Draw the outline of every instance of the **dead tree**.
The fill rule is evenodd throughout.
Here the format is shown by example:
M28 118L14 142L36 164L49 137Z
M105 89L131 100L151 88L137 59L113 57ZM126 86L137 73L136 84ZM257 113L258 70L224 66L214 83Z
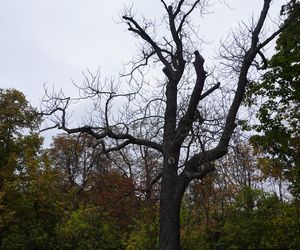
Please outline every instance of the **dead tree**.
M225 44L222 50L223 64L229 69L231 84L234 91L228 108L223 118L217 119L206 106L212 96L222 95L219 81L212 84L209 72L205 67L205 60L196 48L198 44L191 38L195 31L191 18L195 10L204 13L207 5L207 0L175 0L169 4L164 0L160 0L165 12L164 21L168 29L158 32L153 21L143 18L136 18L131 9L126 10L122 18L128 29L141 41L141 45L138 57L133 59L130 72L122 76L128 76L128 82L126 86L119 84L115 85L109 82L101 83L97 75L89 73L85 77L85 82L82 86L78 86L80 94L79 98L72 98L66 97L62 94L50 95L46 102L46 108L42 113L50 117L56 127L65 131L70 134L77 133L87 133L101 142L104 153L120 150L131 145L144 146L160 153L163 161L163 167L152 183L160 180L160 224L159 241L160 249L168 250L180 249L180 210L182 198L190 182L194 179L202 179L215 168L212 162L222 157L227 153L230 140L237 125L236 120L249 80L250 69L257 69L257 60L265 59L261 50L268 44L289 24L288 20L271 34L262 36L263 26L267 17L271 0L262 0L263 6L257 21L253 20L252 26L245 28L241 34L233 33L231 44ZM94 104L89 120L85 120L81 126L73 127L68 123L68 108L73 101L83 100L92 100ZM159 81L153 82L152 74L147 78L145 74L147 70L153 70L157 73L157 69L162 70L157 75L162 77Z

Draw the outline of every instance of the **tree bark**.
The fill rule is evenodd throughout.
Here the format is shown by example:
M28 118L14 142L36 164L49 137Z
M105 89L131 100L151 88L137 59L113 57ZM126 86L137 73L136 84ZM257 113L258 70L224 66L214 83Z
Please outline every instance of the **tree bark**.
M161 250L181 250L180 237L180 213L181 203L185 190L189 183L189 180L178 176L175 170L171 172L165 172L162 177L161 185L160 208L160 224L159 241L159 245Z

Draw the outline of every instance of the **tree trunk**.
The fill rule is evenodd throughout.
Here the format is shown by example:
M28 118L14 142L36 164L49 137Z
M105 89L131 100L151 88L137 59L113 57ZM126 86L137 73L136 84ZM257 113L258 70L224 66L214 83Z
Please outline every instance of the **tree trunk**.
M184 180L178 176L177 176L176 172L171 173L165 172L162 178L161 186L160 207L160 222L159 245L159 249L164 250L181 250L180 237L180 210L182 198L186 188L189 182L188 180Z

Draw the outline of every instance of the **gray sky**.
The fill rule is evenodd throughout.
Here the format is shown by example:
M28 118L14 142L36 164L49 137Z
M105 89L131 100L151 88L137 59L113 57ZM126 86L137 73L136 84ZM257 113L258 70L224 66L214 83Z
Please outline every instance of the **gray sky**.
M100 67L102 77L108 77L113 76L117 77L123 66L136 52L136 41L127 30L126 25L116 23L120 20L119 16L124 4L132 2L139 12L149 16L161 15L162 8L159 0L112 0L108 1L94 0L0 0L0 88L16 88L23 92L35 107L38 103L43 94L43 84L46 83L50 88L54 84L56 88L62 88L68 93L72 94L71 78L76 82L81 82L82 78L81 72L87 69L95 71ZM264 0L226 0L230 8L223 4L223 0L216 0L210 10L214 13L206 16L204 20L199 20L201 36L206 37L207 41L218 41L227 34L230 29L236 27L237 21L242 20L247 22L252 14L257 16ZM284 0L273 0L271 15L276 17ZM212 57L214 45L209 43L203 50L206 57Z

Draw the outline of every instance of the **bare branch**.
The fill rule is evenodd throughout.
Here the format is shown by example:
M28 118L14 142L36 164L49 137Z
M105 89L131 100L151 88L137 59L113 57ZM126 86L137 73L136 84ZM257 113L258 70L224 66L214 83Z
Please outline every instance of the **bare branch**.
M163 172L159 172L152 180L149 185L146 189L143 189L144 192L148 192L152 189L153 185L154 185L161 179Z
M164 0L161 0L161 2L163 5L166 11L168 12L168 7Z
M270 42L277 36L285 29L289 26L292 21L296 18L296 15L290 15L288 18L281 27L272 34L257 46L257 50L259 50L266 46L269 42Z
M258 53L259 56L261 57L263 65L261 66L256 67L260 70L260 69L264 70L267 69L268 63L267 59L266 58L263 53L259 50Z
M200 100L202 100L213 92L220 87L220 86L221 85L219 81L218 83L209 89L204 93L200 96Z
M175 41L176 47L176 59L174 60L178 60L178 64L179 64L178 66L176 61L174 64L174 65L177 69L178 70L180 75L183 73L185 62L183 58L183 45L178 33L176 29L175 23L175 19L177 15L178 14L172 13L172 6L169 6L168 9L169 21L170 31L174 41ZM180 7L183 1L180 1L176 11L180 11Z
M129 26L128 30L133 32L140 36L141 38L151 45L154 50L161 61L170 72L173 72L173 70L170 64L163 55L162 52L161 48L158 45L146 32L134 19L133 17L124 15L122 18L127 21L128 26Z
M186 14L184 14L180 23L177 30L177 34L180 34L182 30L183 26L186 21L187 18L193 11L200 2L202 0L198 0L194 2L194 5L193 3L189 11L186 12ZM180 9L179 10L180 12Z
M185 168L181 175L192 179L195 178L203 178L208 172L213 171L214 168L208 167L203 173L199 167L200 165L206 164L219 158L223 156L227 153L229 141L231 137L236 126L235 122L236 116L244 95L247 82L247 77L248 71L255 57L259 53L260 45L258 45L259 37L260 32L265 21L269 8L270 0L265 0L263 8L261 14L252 34L251 46L246 52L242 64L240 71L239 78L235 95L228 113L226 120L224 129L218 145L213 149L196 154L190 158L190 159L186 164ZM268 43L262 43L265 45ZM271 37L276 37L272 35Z
M174 13L175 18L179 13L180 13L182 5L183 4L185 0L180 0Z
M251 45L250 49L246 53L244 57L240 71L236 92L227 116L225 126L221 138L217 147L226 148L228 147L228 144L232 134L236 126L235 121L236 116L240 106L243 99L246 88L247 82L248 84L247 75L250 67L259 50L257 46L259 38L259 34L262 28L264 22L267 16L268 11L270 6L270 0L264 0L263 10L262 8L261 14L252 34Z

